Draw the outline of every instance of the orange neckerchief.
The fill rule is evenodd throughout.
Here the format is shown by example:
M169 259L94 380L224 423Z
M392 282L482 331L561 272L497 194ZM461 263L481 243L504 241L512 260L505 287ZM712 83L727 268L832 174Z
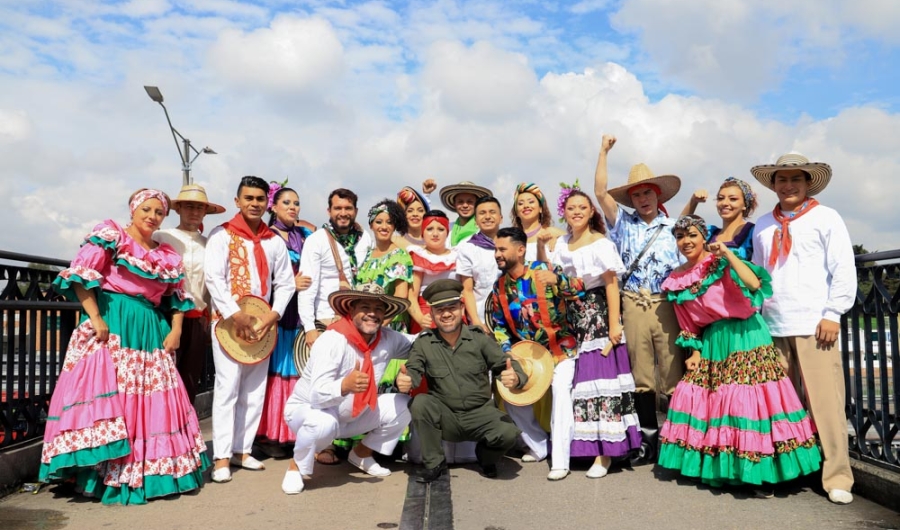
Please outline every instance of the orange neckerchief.
M776 228L772 242L772 247L768 265L773 268L777 262L779 255L783 255L786 258L790 253L792 246L792 239L789 228L789 224L811 210L820 203L814 198L808 198L799 211L792 216L786 216L781 210L779 205L776 205L773 210L773 216L775 220L781 224L780 228Z
M343 335L348 341L351 346L362 352L364 356L361 371L369 376L369 384L365 391L354 394L354 399L352 411L352 417L357 417L368 406L372 411L376 411L377 401L377 383L375 379L374 369L371 357L371 353L379 343L381 336L381 330L380 326L375 338L371 344L367 343L353 323L347 317L343 317L326 328L332 329Z
M267 284L269 277L269 269L267 259L262 246L261 240L275 237L276 234L264 223L260 222L257 233L254 234L247 224L240 211L233 218L222 225L230 234L239 236L254 243L253 252L260 283L262 297L266 298L267 290Z

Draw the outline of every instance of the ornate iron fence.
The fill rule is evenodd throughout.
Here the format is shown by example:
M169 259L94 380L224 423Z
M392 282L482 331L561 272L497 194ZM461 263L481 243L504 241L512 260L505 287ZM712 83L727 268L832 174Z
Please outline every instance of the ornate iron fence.
M898 431L897 412L900 405L900 372L893 369L900 366L900 354L898 346L898 312L900 305L900 250L860 255L856 257L859 288L854 306L841 320L841 343L843 355L847 415L850 428L850 450L851 456L900 473L900 440L897 436Z
M67 301L50 288L59 270L68 266L69 261L14 253L0 250L0 328L0 347L2 354L0 365L0 450L42 437L50 401L64 358L69 338L80 320L80 303ZM214 367L209 350L204 375L200 383L200 391L212 390L214 379Z

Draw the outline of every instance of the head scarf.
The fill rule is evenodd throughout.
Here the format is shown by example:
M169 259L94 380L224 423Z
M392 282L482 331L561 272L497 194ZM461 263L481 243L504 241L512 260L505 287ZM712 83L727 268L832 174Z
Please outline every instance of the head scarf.
M737 186L741 191L744 200L746 211L745 217L747 216L756 208L756 195L748 183L740 179L738 179L732 176L730 176L725 179L720 187L720 190L726 187Z
M708 227L705 221L702 217L695 215L683 215L677 220L672 229L673 234L679 230L686 232L691 226L696 227L699 232L706 241L708 234Z
M138 206L150 199L154 198L158 199L162 204L165 216L167 216L169 212L169 203L165 194L159 190L151 189L145 189L136 193L130 201L129 206L132 217Z
M387 204L382 203L372 207L368 212L368 224L371 225L379 214L383 212L388 213L390 217ZM393 222L393 218L391 221Z
M516 188L513 202L515 206L519 195L523 193L529 193L535 196L538 201L539 205L542 209L545 205L545 197L536 183L520 183Z
M449 221L447 218L438 216L425 216L422 225L423 231L431 222L435 221L439 222L445 229L450 230L449 225Z
M430 209L430 205L427 199L421 194L409 186L405 186L397 193L397 201L405 211L412 203L417 202L417 201L422 203L423 207L426 211Z

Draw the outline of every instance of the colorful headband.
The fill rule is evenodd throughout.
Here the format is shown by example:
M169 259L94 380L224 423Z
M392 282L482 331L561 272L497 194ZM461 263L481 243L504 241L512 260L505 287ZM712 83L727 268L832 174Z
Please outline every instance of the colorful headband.
M737 186L742 192L747 212L751 212L755 209L756 201L756 195L748 183L740 179L738 179L732 176L728 176L720 187L720 191L723 188L733 186Z
M144 189L135 194L129 204L130 212L133 215L138 206L149 199L156 198L162 203L164 214L167 216L169 212L169 203L165 194L159 190L151 189Z
M426 198L411 187L405 186L397 193L397 201L405 211L413 202L421 202L426 211L430 208L430 204Z
M280 190L286 186L288 182L288 177L281 183L274 181L270 181L269 185L268 196L267 210L271 211L274 205L275 196Z
M561 223L565 222L565 203L569 196L575 191L581 191L578 178L574 184L570 185L560 182L561 191L557 203L557 212Z
M705 221L702 217L695 215L684 215L679 218L673 226L672 231L674 235L676 230L687 231L691 226L696 227L705 240L708 238L708 227Z
M545 199L543 194L537 184L533 183L520 183L516 188L514 198L514 203L516 202L519 195L523 193L530 193L536 197L542 209L545 205Z
M379 204L372 207L368 212L368 224L371 225L375 219L380 213L385 212L390 215L387 204Z
M426 229L431 222L436 221L443 225L445 229L449 232L450 228L449 225L449 221L447 218L438 216L427 216L423 218L422 226L423 230Z

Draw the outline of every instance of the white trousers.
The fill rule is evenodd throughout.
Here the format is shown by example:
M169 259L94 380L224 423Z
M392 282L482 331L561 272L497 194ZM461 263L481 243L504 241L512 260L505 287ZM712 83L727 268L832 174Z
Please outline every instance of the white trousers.
M323 409L316 409L307 404L286 407L284 413L285 420L290 429L297 434L294 449L294 458L302 475L312 475L315 461L315 453L324 450L335 438L349 438L368 433L362 441L366 447L383 454L391 454L411 419L408 408L409 396L405 394L394 393L378 395L376 410L366 409L355 418L352 417L353 394L346 396L340 406Z
M551 469L569 469L570 452L575 428L572 393L576 359L567 358L556 365L551 384L552 397L551 420L551 434L550 438L552 442ZM504 406L517 427L522 430L521 439L539 460L547 457L547 435L541 427L533 412L533 406L516 406L508 404Z
M236 362L223 351L214 333L212 337L213 358L216 372L212 411L213 447L213 459L229 458L235 453L251 453L253 444L261 418L265 395L268 366L268 362L263 362L253 365L247 365Z

